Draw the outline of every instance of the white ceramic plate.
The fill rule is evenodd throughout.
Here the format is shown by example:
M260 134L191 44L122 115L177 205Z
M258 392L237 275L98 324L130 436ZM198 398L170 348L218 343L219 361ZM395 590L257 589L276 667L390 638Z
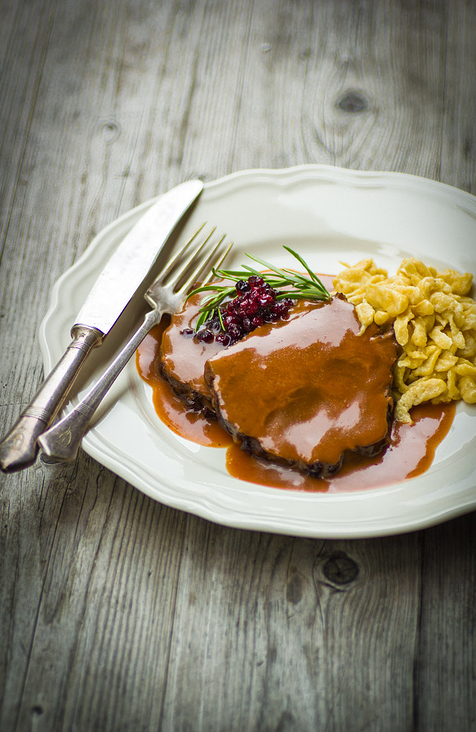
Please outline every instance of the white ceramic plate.
M476 508L476 408L460 404L451 431L439 447L432 467L422 476L389 487L342 494L314 494L270 488L241 481L230 476L225 469L225 450L201 447L176 436L161 423L153 409L150 390L139 377L132 361L112 390L83 441L83 448L94 458L157 501L228 526L310 537L333 538L369 537L403 532L429 526ZM341 269L340 261L352 263L369 256L393 273L404 256L416 256L431 264L476 273L476 198L454 188L404 174L358 172L325 166L302 166L284 170L259 170L239 172L206 185L203 194L180 234L181 241L204 221L212 223L236 242L229 266L242 264L245 250L280 264L294 264L281 245L290 244L318 271L333 273ZM56 283L49 311L42 324L40 338L46 372L52 367L69 342L70 327L96 277L119 241L150 205L151 201L129 212L99 233L81 259ZM142 311L142 298L138 298L127 310L102 348L98 349L77 390L81 394L133 326Z

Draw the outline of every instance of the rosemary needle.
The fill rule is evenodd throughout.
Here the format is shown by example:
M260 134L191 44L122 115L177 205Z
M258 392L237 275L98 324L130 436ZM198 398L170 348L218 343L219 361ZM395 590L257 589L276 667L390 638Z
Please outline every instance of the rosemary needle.
M283 246L304 268L309 276L284 268L279 268L268 262L246 252L247 257L266 268L269 272L260 271L248 265L243 265L241 270L212 269L214 276L223 280L230 280L235 283L253 275L262 278L276 293L276 300L287 298L327 301L332 297L321 281L301 256L288 246ZM202 302L196 326L197 330L217 313L223 327L220 305L225 299L234 297L237 293L235 285L225 285L218 283L212 283L194 289L188 294L187 299L200 292L207 292Z

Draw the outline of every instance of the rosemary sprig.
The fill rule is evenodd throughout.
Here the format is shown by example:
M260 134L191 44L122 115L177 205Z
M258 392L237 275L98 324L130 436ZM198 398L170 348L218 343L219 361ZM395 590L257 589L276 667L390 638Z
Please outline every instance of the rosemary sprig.
M330 300L330 294L321 281L301 256L288 246L283 246L291 255L296 258L309 275L300 274L285 268L279 268L260 258L247 253L245 255L271 272L262 272L248 265L243 265L241 270L212 269L214 276L221 279L230 280L234 283L254 275L261 277L273 290L277 291L276 299L292 298L296 299L323 300ZM203 298L196 326L196 331L208 320L214 317L216 311L223 328L220 306L224 300L237 296L235 285L223 285L215 283L202 286L198 287L188 294L187 299L196 294L202 292L210 293Z

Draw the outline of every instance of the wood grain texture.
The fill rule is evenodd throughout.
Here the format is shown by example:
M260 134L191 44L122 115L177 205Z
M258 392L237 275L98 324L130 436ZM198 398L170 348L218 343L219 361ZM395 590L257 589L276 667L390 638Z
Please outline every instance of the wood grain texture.
M474 514L410 535L358 541L318 541L224 528L155 503L83 453L73 465L58 468L39 462L26 472L0 478L0 725L1 731L250 731L457 730L469 732L476 727L475 604L476 523ZM97 232L131 207L188 178L214 179L238 169L324 163L364 170L393 170L429 177L475 194L476 145L476 3L472 0L239 0L121 0L1 1L0 50L0 205L1 209L0 324L1 422L5 429L26 406L43 376L36 336L56 278L76 260Z

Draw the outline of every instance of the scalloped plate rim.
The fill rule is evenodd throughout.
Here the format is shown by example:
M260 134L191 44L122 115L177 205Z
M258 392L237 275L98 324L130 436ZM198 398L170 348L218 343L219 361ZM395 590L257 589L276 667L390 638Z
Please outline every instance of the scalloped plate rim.
M475 482L476 469L469 473L456 495L448 495L442 506L433 500L420 501L412 510L412 501L403 517L383 513L380 517L370 515L362 522L332 512L355 505L379 504L391 495L404 493L410 483L420 485L420 479L382 488L365 490L354 493L312 494L255 486L253 492L264 498L254 511L229 508L226 493L222 505L213 494L209 497L203 492L190 497L190 481L157 477L151 478L150 469L140 465L113 444L101 426L108 422L108 414L84 438L83 447L87 453L153 499L226 526L316 538L359 538L388 535L421 529L476 509ZM371 183L384 188L408 186L430 197L439 197L469 208L476 221L476 198L470 194L443 183L404 173L361 171L316 164L280 169L261 169L237 171L225 177L205 183L204 195L207 191L213 196L233 196L249 182L272 187L277 183L282 190L296 183L315 183L325 181L343 185L355 183L369 189ZM159 196L125 213L100 231L83 254L57 281L52 291L50 306L40 327L39 338L46 372L61 353L58 336L52 335L61 302L70 283L91 264L98 252L122 230L128 228ZM301 508L284 516L267 515L262 508L270 503L284 503L288 512L291 504L318 507L331 507L331 517L308 516ZM132 389L117 400L129 408L137 402L131 396ZM126 379L131 386L138 377L129 366ZM245 495L248 499L252 493L247 485ZM69 334L62 333L63 342ZM238 491L238 502L243 499ZM145 431L151 432L148 424ZM141 413L139 421L145 419Z

